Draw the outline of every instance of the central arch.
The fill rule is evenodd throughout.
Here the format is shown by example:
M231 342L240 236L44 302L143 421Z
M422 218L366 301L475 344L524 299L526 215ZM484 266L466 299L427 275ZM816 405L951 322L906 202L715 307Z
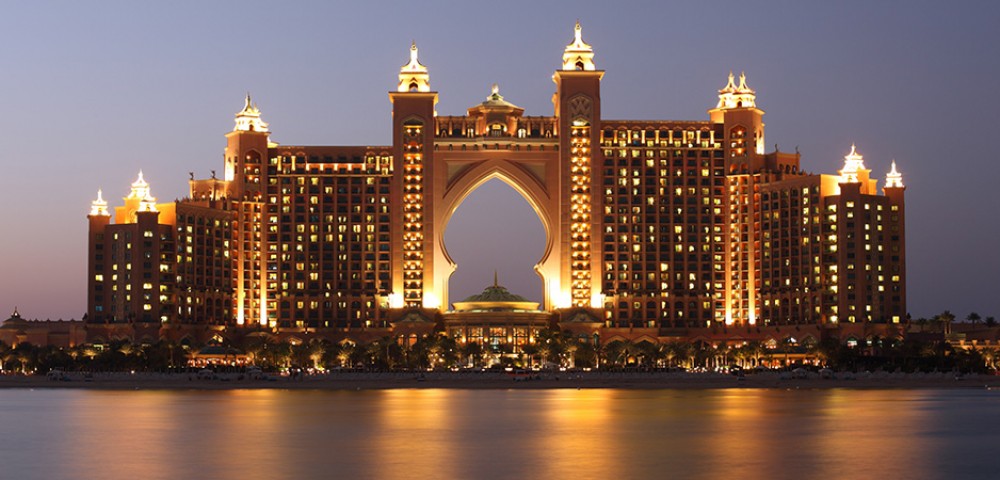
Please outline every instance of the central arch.
M440 160L439 168L445 179L443 191L435 192L436 213L435 224L443 226L436 230L432 241L434 257L434 288L439 292L442 308L447 308L450 302L448 288L451 277L458 266L448 253L444 241L444 237L451 219L457 209L471 193L487 182L496 179L502 181L521 195L531 207L541 222L545 235L543 254L534 269L541 279L543 288L543 308L551 311L553 303L550 292L558 291L559 278L558 205L557 195L558 189L553 185L548 185L544 179L557 177L546 173L547 162L513 160L506 158L494 158L477 162Z

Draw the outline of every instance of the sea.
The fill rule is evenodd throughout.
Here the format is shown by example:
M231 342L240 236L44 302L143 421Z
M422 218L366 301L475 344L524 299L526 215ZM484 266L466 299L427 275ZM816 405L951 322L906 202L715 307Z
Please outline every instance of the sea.
M702 479L1000 479L1000 391L983 389L938 390L780 389L633 390L615 389L464 390L460 389L408 389L345 391L273 390L144 390L0 389L0 479Z

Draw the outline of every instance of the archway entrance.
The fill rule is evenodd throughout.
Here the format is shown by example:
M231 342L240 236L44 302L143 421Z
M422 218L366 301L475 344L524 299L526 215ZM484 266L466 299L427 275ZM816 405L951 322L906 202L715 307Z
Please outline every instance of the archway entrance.
M457 267L449 281L449 302L453 303L479 293L492 282L494 270L498 273L499 283L507 287L513 293L522 295L533 301L541 303L544 295L541 279L534 268L543 255L546 241L545 229L534 209L524 197L501 179L491 179L470 192L455 211L445 227L445 250Z
M439 153L439 158L435 160L434 171L435 178L444 179L444 186L433 190L434 215L432 224L444 227L435 229L432 240L433 258L433 285L430 292L440 301L439 308L448 309L453 302L461 299L450 295L450 280L458 265L445 246L444 235L454 214L467 197L488 182L495 179L510 187L522 197L534 212L541 224L544 240L540 254L533 252L526 255L537 262L533 267L540 278L542 287L541 301L543 309L547 311L554 309L551 292L558 292L560 279L559 254L558 189L545 180L557 178L557 159L548 152L534 152L500 156L498 152L481 152L482 160L470 160L469 155L451 155ZM517 233L524 225L504 225L507 230ZM481 289L483 281L473 281L474 286Z

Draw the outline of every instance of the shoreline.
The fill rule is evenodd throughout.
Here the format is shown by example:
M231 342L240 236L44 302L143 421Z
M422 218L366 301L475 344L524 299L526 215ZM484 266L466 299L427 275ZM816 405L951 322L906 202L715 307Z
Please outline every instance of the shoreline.
M87 380L79 373L67 373L68 381L49 379L43 376L0 375L0 389L38 389L137 390L311 390L344 391L405 389L463 389L472 390L491 389L514 390L550 389L662 389L666 390L761 389L975 389L1000 390L1000 375L968 375L956 378L953 374L858 374L853 379L839 374L833 378L822 378L814 374L801 378L793 378L773 372L748 375L741 379L735 376L715 373L675 373L567 372L534 374L532 379L494 372L476 373L452 372L402 373L337 373L297 377L273 377L268 380L243 379L237 374L221 375L216 379L198 379L195 374L123 373L100 373Z

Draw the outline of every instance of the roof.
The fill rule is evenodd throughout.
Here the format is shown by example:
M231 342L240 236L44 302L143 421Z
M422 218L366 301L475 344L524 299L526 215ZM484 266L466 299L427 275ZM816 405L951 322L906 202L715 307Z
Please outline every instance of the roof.
M4 321L0 327L0 328L5 329L19 329L25 327L28 322L20 316L16 308L15 308L10 318Z
M496 274L493 285L486 287L481 294L470 296L459 302L454 302L455 311L530 311L538 309L539 304L519 295L511 293L504 287L499 285Z
M481 105L485 107L504 107L521 108L505 100L503 96L499 94L499 89L498 84L494 83L492 87L491 93Z
M461 302L475 302L479 303L484 302L527 302L529 300L522 296L511 293L504 287L497 284L495 284L488 287L480 294L469 296Z

